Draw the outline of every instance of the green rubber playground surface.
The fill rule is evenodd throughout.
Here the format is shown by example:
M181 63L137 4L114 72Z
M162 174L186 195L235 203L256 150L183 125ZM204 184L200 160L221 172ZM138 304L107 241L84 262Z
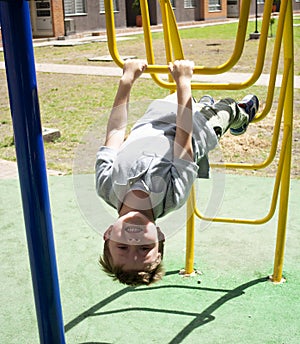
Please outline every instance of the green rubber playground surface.
M300 180L292 180L288 221L284 272L287 282L276 286L266 278L272 273L277 225L277 214L266 224L257 226L216 223L207 225L199 220L196 221L195 266L203 273L199 276L186 278L178 275L178 271L184 267L185 245L185 231L181 213L168 217L168 226L176 229L174 234L169 234L166 242L165 263L166 275L162 281L152 286L132 288L111 281L100 269L97 262L102 246L101 236L87 223L78 206L72 176L49 177L49 185L66 339L67 344L93 344L107 343L127 344L170 343L241 344L298 344L300 340L300 234L299 204ZM30 273L18 179L0 180L1 248L1 294L0 342L4 344L34 344L39 343ZM268 210L274 179L252 176L226 175L224 196L219 214L236 217L257 218L263 217ZM209 186L204 183L200 188L204 195Z

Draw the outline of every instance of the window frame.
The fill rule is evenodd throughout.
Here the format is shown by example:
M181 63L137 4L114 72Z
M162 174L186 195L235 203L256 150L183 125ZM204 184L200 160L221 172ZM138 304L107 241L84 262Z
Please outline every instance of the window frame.
M105 9L104 0L99 0L99 13L101 14L105 14ZM113 0L113 3L114 13L116 13L120 12L119 0Z
M196 1L194 0L184 0L184 9L194 9L196 6Z
M222 9L222 1L220 0L209 0L208 3L208 12L220 12Z
M64 13L66 17L69 16L76 16L87 15L87 4L86 0L63 0L64 2ZM77 12L76 5L76 1L77 3L81 2L81 5L84 11L85 12ZM74 9L74 12L67 13L66 10L66 9L69 5L65 3L69 2L71 5L73 11Z

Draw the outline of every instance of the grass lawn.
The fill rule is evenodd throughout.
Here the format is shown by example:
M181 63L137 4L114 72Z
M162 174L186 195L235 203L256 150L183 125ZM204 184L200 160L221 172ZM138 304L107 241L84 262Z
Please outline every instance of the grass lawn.
M58 128L61 133L61 138L53 142L45 144L45 148L48 168L59 170L65 173L72 173L74 156L77 147L85 145L87 130L95 133L97 145L103 142L107 119L119 79L111 77L38 73L38 89L43 127ZM211 61L216 65L224 63L230 56L234 47L237 23L185 29L180 31L186 58L195 60L196 64L211 66ZM227 161L260 161L268 155L278 95L276 88L275 101L270 114L263 122L251 125L247 133L240 138L227 135L222 139L222 150L223 158ZM107 43L100 42L68 47L35 47L35 58L38 63L48 63L114 66L114 63L94 62L88 61L88 58L108 54ZM15 154L13 142L13 136L4 71L0 71L0 80L5 81L0 83L0 158L11 160L15 160ZM151 80L141 79L137 83L133 90L131 99L138 102L137 110L132 114L130 119L131 123L141 115L149 100L167 95L168 91L161 89ZM254 67L259 40L246 40L243 55L239 63L232 69L236 72L251 72ZM300 91L295 89L295 121L293 175L299 177L300 164L298 156L300 152L299 145ZM143 59L144 55L143 38L139 35L134 35L130 41L120 41L119 48L121 55L133 55ZM240 99L247 93L256 93L263 103L266 96L266 87L253 87L251 89L239 91L216 91L210 92L216 99L227 96ZM165 64L163 56L164 49L160 33L153 33L153 44L155 48L156 62ZM300 75L300 29L295 26L295 74ZM265 66L263 72L268 73L270 66L270 58L274 41L273 37L268 40ZM276 171L276 166L270 166L265 173L272 174ZM249 22L247 35L254 30L254 22ZM199 98L204 91L194 91L194 97ZM277 19L272 30L276 33ZM282 60L278 69L282 71ZM295 23L298 23L299 17L295 17ZM4 60L2 53L0 59Z

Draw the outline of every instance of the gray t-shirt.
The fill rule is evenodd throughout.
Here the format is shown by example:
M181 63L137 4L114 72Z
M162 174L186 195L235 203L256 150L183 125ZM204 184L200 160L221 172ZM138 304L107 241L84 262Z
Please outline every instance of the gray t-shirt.
M98 195L119 211L126 193L132 189L141 189L148 193L153 207L153 213L155 219L181 207L186 201L194 181L197 177L208 177L209 168L207 153L217 145L217 138L213 129L208 126L205 118L194 109L193 136L194 162L173 157L173 148L176 129L177 95L173 94L161 100L156 100L151 103L143 117L136 122L127 139L122 145L119 151L103 146L98 150L96 164L96 186Z

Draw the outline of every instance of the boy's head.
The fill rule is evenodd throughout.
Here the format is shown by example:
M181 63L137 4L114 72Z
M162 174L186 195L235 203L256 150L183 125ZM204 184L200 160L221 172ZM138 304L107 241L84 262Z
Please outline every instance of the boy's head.
M106 273L123 283L130 285L148 285L161 279L163 275L162 263L164 243L164 236L160 229L143 214L136 211L132 211L120 217L113 225L108 228L104 234L104 246L103 255L100 259L100 263Z

